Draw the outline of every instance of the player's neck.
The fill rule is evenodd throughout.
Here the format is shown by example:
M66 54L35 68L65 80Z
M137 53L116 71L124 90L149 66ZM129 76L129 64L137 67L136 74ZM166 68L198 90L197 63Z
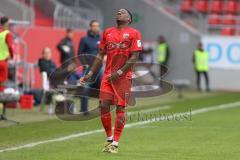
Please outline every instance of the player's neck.
M2 32L3 31L8 30L8 27L1 27Z
M118 25L117 28L120 29L120 30L125 28L129 26L126 24L124 25Z
M122 23L118 22L117 24L117 28L120 29L120 30L125 28L128 27L128 23Z

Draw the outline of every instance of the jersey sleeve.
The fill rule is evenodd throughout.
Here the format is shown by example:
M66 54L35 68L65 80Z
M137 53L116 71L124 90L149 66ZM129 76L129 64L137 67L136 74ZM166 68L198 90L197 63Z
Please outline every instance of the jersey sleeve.
M99 48L100 50L105 51L106 35L106 29L102 34L100 41Z
M130 49L131 52L138 51L142 51L142 40L141 33L138 31L137 30L134 36L132 41L132 45Z

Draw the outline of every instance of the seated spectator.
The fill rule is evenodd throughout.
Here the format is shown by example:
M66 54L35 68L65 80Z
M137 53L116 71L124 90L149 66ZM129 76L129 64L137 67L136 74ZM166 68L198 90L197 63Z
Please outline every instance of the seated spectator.
M56 70L56 65L52 60L52 52L50 48L46 47L45 47L42 52L42 58L40 58L38 62L40 69L41 74L42 72L46 72L48 77L49 77L52 72Z
M49 82L47 77L49 77L53 71L54 72L56 69L56 65L52 60L52 52L50 48L46 47L42 49L42 56L39 60L38 63L40 71L42 74L43 72L47 73L47 76L45 80L42 76L43 85L44 97L44 101L45 104L50 105L52 101L52 93L48 91L49 89ZM42 99L43 97L42 97L43 95L41 95L40 99ZM40 100L40 101L41 102L43 100Z
M52 109L51 105L52 101L52 97L53 93L52 90L49 90L49 86L50 88L54 88L58 86L56 85L63 84L66 79L69 80L69 75L71 75L73 74L76 67L76 64L72 61L69 63L58 68L57 68L55 63L52 60L52 52L50 48L46 47L42 50L42 56L39 60L38 63L40 70L41 73L45 72L47 75L46 79L44 81L44 77L42 74L43 88L43 92L44 94L40 96L40 100L41 102L43 97L43 103L49 105L49 114L52 114ZM71 80L75 80L73 77ZM49 85L50 83L51 87Z

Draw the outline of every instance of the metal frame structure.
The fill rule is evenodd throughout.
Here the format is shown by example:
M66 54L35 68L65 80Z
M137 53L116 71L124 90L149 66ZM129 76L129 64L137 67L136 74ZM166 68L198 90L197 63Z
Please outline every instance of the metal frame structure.
M54 18L54 25L55 27L68 28L85 28L85 29L89 27L89 22L94 19L96 19L100 21L101 23L103 22L103 18L102 14L100 10L90 3L86 1L81 0L81 2L85 3L88 7L89 6L88 8L84 8L79 5L80 0L74 2L75 6L68 6L63 4L56 0L51 0L51 2L55 4L55 8L53 16Z

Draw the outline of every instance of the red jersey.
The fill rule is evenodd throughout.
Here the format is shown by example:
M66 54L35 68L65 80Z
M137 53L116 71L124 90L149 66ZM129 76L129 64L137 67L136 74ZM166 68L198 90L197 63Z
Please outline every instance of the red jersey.
M99 47L107 56L106 67L104 72L104 76L105 75L111 74L122 68L130 57L132 52L138 51L142 51L141 35L139 31L135 29L130 27L126 27L122 29L118 29L117 27L110 27L112 28L108 28L103 32ZM128 77L132 77L132 69L128 69L130 70L124 74Z

